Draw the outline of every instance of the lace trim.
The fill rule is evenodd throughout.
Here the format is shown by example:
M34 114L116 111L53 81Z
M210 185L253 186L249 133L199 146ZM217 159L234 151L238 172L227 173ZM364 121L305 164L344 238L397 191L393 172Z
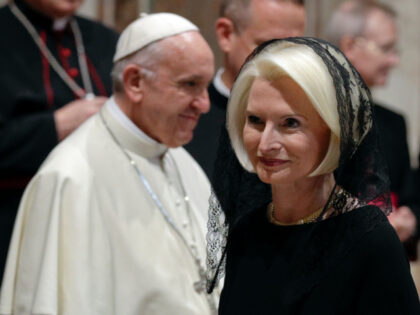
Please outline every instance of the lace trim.
M206 238L207 240L207 291L210 293L220 280L225 274L225 268L226 258L225 253L228 234L228 226L224 212L213 190L209 199L209 217L207 225L208 230Z

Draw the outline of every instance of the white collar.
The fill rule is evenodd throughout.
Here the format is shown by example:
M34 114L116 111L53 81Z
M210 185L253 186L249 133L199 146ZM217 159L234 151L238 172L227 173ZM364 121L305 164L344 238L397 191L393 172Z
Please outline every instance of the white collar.
M53 30L56 31L60 31L64 30L67 25L67 24L70 20L70 17L62 17L64 18L55 19L53 22Z
M217 71L217 72L213 79L213 84L215 88L219 93L228 98L229 98L230 92L231 91L227 88L222 79L222 75L224 71L224 68L219 68Z
M133 136L137 139L141 141L148 148L146 152L136 152L137 150L134 148L130 148L135 152L139 154L148 157L156 157L160 156L168 150L167 146L154 140L145 133L130 120L120 108L116 102L114 97L112 96L107 101L104 106L111 116L127 131ZM112 123L111 127L112 129Z

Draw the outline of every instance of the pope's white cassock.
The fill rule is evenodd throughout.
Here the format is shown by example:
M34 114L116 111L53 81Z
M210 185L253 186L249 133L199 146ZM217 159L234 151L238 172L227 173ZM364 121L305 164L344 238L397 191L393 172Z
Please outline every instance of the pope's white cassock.
M111 136L99 114L95 115L58 146L49 156L26 190L20 206L11 244L1 293L0 314L33 314L104 315L108 314L127 315L167 314L176 315L195 315L210 314L210 307L205 292L198 293L194 288L194 283L199 280L199 272L188 245L197 247L202 266L205 262L205 235L210 187L207 179L198 165L183 148L170 149L146 136L126 117L111 98L101 110L104 119L130 158L134 160L186 241L188 246L170 225L153 200L129 159ZM183 189L188 197L185 202Z

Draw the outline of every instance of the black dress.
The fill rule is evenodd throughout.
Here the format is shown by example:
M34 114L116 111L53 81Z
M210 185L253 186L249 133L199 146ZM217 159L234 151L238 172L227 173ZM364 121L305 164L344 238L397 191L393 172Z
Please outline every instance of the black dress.
M264 210L255 212L244 218L230 234L227 246L226 279L220 302L219 314L406 314L420 314L420 303L410 274L409 265L400 241L381 210L373 206L365 206L320 222L302 225L286 226L277 226L269 223Z

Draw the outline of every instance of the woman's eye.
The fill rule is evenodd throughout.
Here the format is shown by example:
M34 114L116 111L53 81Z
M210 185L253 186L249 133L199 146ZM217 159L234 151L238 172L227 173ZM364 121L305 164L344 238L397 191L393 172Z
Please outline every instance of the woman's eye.
M248 118L249 123L254 124L261 124L262 122L259 117L258 117L254 115L249 115Z
M284 126L288 128L296 128L300 126L300 124L298 120L294 118L287 118L284 123Z

